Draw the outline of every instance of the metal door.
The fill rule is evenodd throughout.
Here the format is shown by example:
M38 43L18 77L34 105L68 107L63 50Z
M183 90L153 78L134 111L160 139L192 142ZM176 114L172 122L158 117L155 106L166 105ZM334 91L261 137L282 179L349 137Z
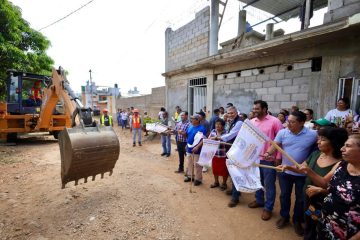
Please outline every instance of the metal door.
M204 87L194 87L194 97L193 106L194 112L199 112L205 105L206 107L206 86L202 86Z

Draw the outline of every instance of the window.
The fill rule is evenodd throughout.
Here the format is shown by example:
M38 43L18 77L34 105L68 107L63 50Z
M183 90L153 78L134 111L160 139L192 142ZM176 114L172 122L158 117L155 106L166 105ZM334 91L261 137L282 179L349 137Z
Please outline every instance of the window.
M9 102L18 102L19 96L19 88L18 84L19 82L18 77L11 76L10 80L11 78L9 93Z
M316 57L318 58L313 58L311 64L312 73L313 72L317 72L321 71L322 63L322 57Z

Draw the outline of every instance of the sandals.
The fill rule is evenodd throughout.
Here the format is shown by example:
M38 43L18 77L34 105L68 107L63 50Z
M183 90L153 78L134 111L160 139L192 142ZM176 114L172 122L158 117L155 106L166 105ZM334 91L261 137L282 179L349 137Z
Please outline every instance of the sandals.
M227 185L228 184L224 183L220 186L220 190L223 191L225 191L227 189Z
M216 183L211 184L210 187L211 188L215 188L220 186L220 184L215 182Z

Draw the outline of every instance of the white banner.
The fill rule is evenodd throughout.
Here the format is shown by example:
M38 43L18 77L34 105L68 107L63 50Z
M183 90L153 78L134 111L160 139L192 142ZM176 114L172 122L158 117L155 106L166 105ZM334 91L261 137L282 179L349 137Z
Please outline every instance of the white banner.
M252 124L248 119L243 124L234 142L231 147L227 153L227 157L236 163L237 166L244 168L246 168L250 166L258 160L260 154L265 142L269 140L269 138Z
M146 123L146 130L159 133L165 132L168 128L168 127L160 123Z
M164 125L160 123L156 123L154 130L154 131L158 133L162 133L168 130L168 126Z
M230 175L237 190L243 192L254 192L262 188L260 177L260 172L259 167L252 165L255 163L259 163L259 156L261 152L265 142L270 140L263 132L253 125L251 123L249 120L245 120L231 148L227 153L228 159L226 160L226 164Z
M212 163L212 159L214 156L219 147L220 143L220 141L218 141L207 139L203 139L203 143L201 152L197 163L202 166L211 167Z
M200 141L203 137L204 139L204 136L202 132L197 132L194 138L193 144L189 145L191 144L187 144L188 147L191 148L192 148L199 144Z
M146 123L146 130L149 131L154 131L155 127L156 124L154 123Z
M261 184L260 177L260 172L259 167L251 166L250 166L246 168L242 168L234 164L236 164L236 163L229 159L226 160L226 165L235 187L238 191L243 192L250 193L255 192L260 189L263 188Z

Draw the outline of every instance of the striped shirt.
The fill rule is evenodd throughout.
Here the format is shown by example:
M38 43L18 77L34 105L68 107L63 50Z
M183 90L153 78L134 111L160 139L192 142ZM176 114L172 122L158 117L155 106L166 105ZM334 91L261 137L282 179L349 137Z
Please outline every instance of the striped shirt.
M216 157L226 157L226 149L224 144L220 144L218 149L216 153L215 154ZM212 130L209 136L209 138L218 136L215 128L214 130ZM226 133L224 129L220 136Z
M187 120L183 122L182 121L178 122L175 127L176 139L176 141L181 142L187 142L187 138L182 135L183 134L178 134L178 131L181 130L185 132L187 132L188 129L190 125L190 122L191 121Z

